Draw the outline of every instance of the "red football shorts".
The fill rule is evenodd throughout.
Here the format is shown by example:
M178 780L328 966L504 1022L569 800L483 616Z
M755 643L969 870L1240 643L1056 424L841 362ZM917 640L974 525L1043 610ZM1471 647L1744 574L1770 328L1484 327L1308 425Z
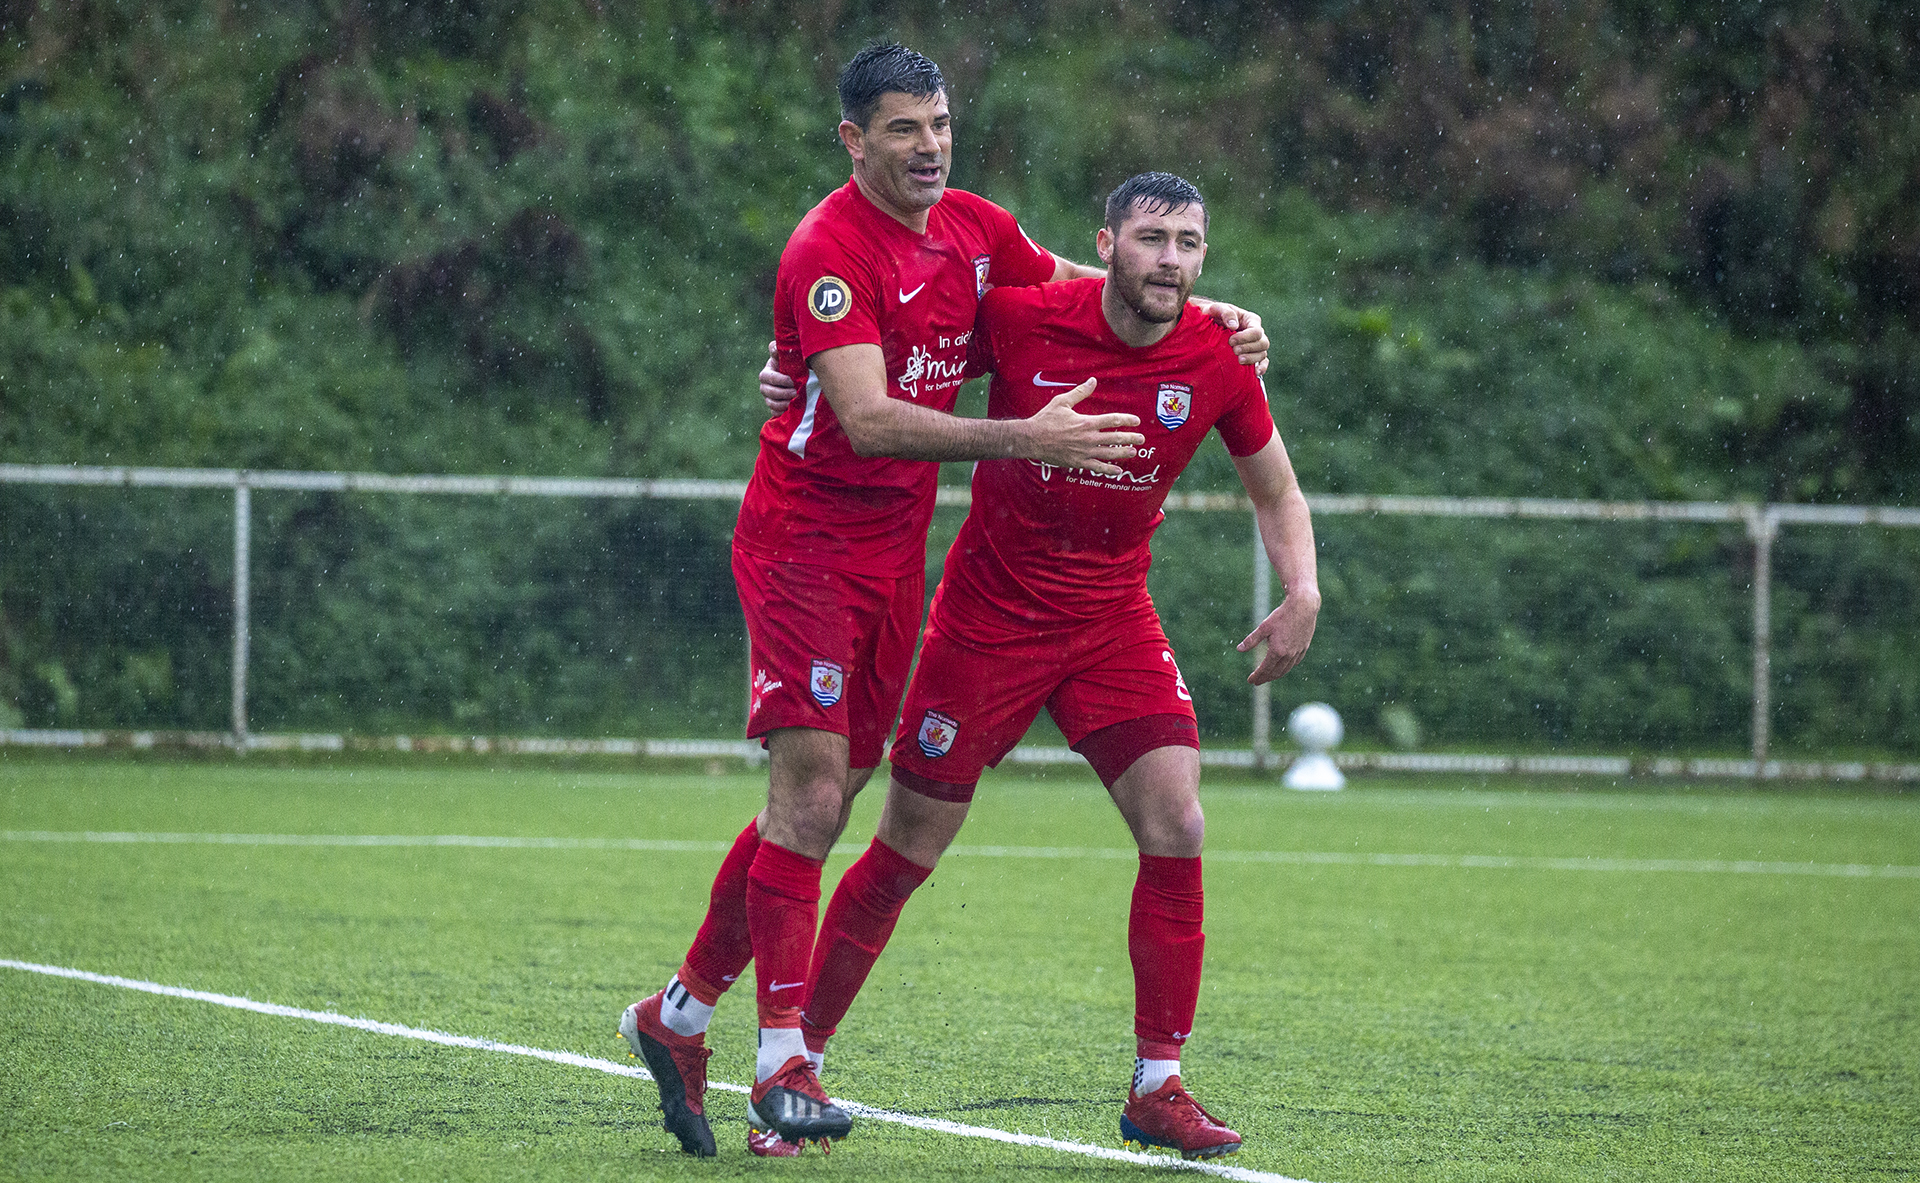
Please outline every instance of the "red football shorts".
M1156 614L1148 603L1141 612L1075 631L1039 633L1017 644L978 650L943 630L938 609L929 623L889 759L905 784L924 794L950 800L967 800L983 769L997 765L1025 734L1043 705L1072 746L1105 727L1158 717L1195 718L1192 701ZM1196 738L1171 741L1197 746L1197 726L1188 722L1176 730Z
M924 572L877 579L827 567L768 561L735 549L732 566L750 640L748 738L759 738L781 727L807 727L848 736L851 768L870 768L879 764L909 670L923 606Z

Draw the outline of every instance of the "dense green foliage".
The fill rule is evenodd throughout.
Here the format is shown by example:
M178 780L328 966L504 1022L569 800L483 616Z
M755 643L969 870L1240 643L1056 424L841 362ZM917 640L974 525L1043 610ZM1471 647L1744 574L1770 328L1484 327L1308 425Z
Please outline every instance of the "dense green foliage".
M1879 1180L1920 1170L1920 1033L1914 1025L1920 803L1909 796L1818 790L1485 791L1454 778L1378 783L1339 794L1294 794L1209 776L1206 974L1182 1078L1247 1140L1239 1168L1325 1181ZM715 859L763 800L763 778L444 766L219 764L0 757L0 956L626 1063L612 1026L621 1007L667 981L699 920ZM709 1096L720 1157L689 1160L661 1129L651 1086L603 1073L1 968L0 1157L19 1178L465 1180L766 1178L744 1149L744 1098L717 1088ZM1137 864L1123 824L1090 772L987 776L958 847L916 894L830 1050L824 1081L834 1096L919 1115L1113 1149L1133 1048L1125 915ZM832 1156L778 1165L780 1174L839 1180L1027 1180L1040 1173L1118 1180L1165 1177L1159 1170L861 1120ZM153 835L485 836L498 846L41 841L34 832ZM738 1087L753 1074L753 985L743 979L715 1014L711 1079ZM1894 863L1909 877L1778 873ZM872 831L879 793L858 800L848 836ZM829 884L853 857L851 842L830 860Z
M1086 259L1098 196L1141 166L1188 172L1211 191L1216 223L1205 290L1262 312L1275 343L1275 410L1310 491L1581 497L1914 500L1920 453L1913 286L1920 275L1913 15L1892 4L1745 6L1702 17L1679 5L1429 7L1379 4L979 4L967 15L923 6L355 0L300 5L0 3L0 460L427 472L738 476L750 465L760 409L752 394L776 258L793 221L845 175L830 85L839 61L870 35L903 35L947 66L959 128L955 181L1013 207L1044 245ZM256 726L726 733L739 691L723 514L648 506L569 508L262 496L257 503ZM1437 523L1400 529L1322 519L1329 602L1318 651L1284 697L1328 696L1365 730L1380 703L1408 704L1437 739L1740 747L1745 731L1746 546L1725 532L1502 532ZM0 487L0 722L222 726L226 530L214 499L55 492ZM1861 533L1793 542L1819 557L1783 563L1781 733L1804 748L1920 746L1920 643L1903 612L1920 579L1914 541ZM1156 580L1213 734L1245 734L1232 642L1244 624L1242 529L1223 521L1168 530L1231 538L1232 548L1167 554ZM1215 451L1187 481L1231 488L1231 469Z

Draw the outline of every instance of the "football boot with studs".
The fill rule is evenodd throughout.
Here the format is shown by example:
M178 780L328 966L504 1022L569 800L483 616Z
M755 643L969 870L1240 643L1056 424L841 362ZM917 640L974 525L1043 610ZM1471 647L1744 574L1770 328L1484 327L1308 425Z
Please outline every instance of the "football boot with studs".
M1159 1087L1143 1095L1131 1091L1119 1123L1123 1143L1135 1148L1160 1147L1175 1150L1186 1160L1207 1159L1237 1152L1241 1146L1241 1136L1212 1117L1182 1086L1179 1076L1173 1075Z
M684 1152L697 1157L715 1156L716 1144L703 1108L707 1081L707 1061L712 1052L704 1044L704 1035L683 1036L666 1027L660 1018L664 991L627 1007L620 1018L619 1032L631 1046L632 1054L643 1059L659 1090L664 1129L676 1136Z
M772 1133L796 1147L803 1147L809 1142L818 1142L825 1151L830 1142L844 1137L851 1131L851 1115L831 1102L820 1085L812 1065L804 1055L790 1057L778 1072L756 1085L750 1096L748 1108L751 1149L753 1133Z

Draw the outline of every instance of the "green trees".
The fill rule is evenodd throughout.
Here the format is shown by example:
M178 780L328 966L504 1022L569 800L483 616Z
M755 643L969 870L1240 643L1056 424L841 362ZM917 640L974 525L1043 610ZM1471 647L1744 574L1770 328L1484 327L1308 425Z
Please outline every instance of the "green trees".
M864 38L898 34L947 67L958 121L956 181L1014 207L1042 243L1086 260L1101 194L1140 167L1181 170L1211 194L1215 242L1203 289L1263 312L1276 347L1269 387L1304 483L1313 491L1593 497L1911 500L1920 459L1914 374L1913 17L1890 4L1789 5L1699 14L1675 5L1508 6L985 3L962 15L905 5L437 3L348 0L308 5L0 4L0 458L11 461L436 472L744 476L761 416L753 393L777 254L797 217L846 174L830 83L840 61ZM689 705L688 727L733 708L724 521L648 506L562 514L502 507L492 530L467 505L261 499L261 726L647 727L629 705L658 692ZM1395 540L1328 522L1329 568L1359 614L1327 631L1299 685L1342 701L1422 700L1418 716L1440 739L1580 735L1585 728L1683 666L1699 691L1641 729L1590 734L1593 742L1739 742L1742 545L1720 538L1479 542L1446 533ZM221 725L226 562L218 507L0 488L0 704L23 720ZM1897 628L1891 650L1810 642L1781 709L1827 743L1870 729L1915 740L1915 709L1884 670L1913 645ZM1899 541L1808 561L1808 635L1843 634L1876 597L1911 595L1916 562ZM1184 658L1215 718L1241 719L1235 657L1214 644L1243 610L1200 565L1155 576L1196 618ZM1624 544L1620 581L1592 591L1646 658L1592 666L1591 630L1568 615L1530 624L1570 563L1604 560ZM1536 706L1493 712L1435 647L1471 633L1503 663L1487 674ZM416 557L444 595L399 595L403 564ZM1231 466L1212 454L1187 481L1231 488ZM1819 580L1844 568L1853 599L1827 597ZM1243 569L1238 528L1219 568ZM1403 555L1363 572L1356 555ZM1448 595L1418 590L1442 568Z

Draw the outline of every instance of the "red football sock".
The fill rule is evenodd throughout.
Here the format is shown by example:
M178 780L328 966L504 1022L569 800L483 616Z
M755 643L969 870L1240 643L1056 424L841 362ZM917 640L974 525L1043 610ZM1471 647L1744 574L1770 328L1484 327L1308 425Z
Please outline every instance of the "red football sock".
M1204 911L1201 860L1142 855L1132 901L1129 926L1129 950L1135 978L1137 1056L1148 1059L1179 1059L1181 1045L1191 1032L1197 1005L1205 939L1202 930Z
M687 954L678 977L701 1003L712 1007L745 969L753 954L747 919L747 874L761 843L756 818L742 831L721 864L711 890L709 908Z
M762 841L747 874L746 909L754 959L761 1028L798 1028L818 914L822 860L813 860L769 841Z
M845 1015L891 935L906 899L932 872L910 861L875 837L861 857L844 873L828 906L809 970L809 989L802 1024L809 1050L820 1052Z

